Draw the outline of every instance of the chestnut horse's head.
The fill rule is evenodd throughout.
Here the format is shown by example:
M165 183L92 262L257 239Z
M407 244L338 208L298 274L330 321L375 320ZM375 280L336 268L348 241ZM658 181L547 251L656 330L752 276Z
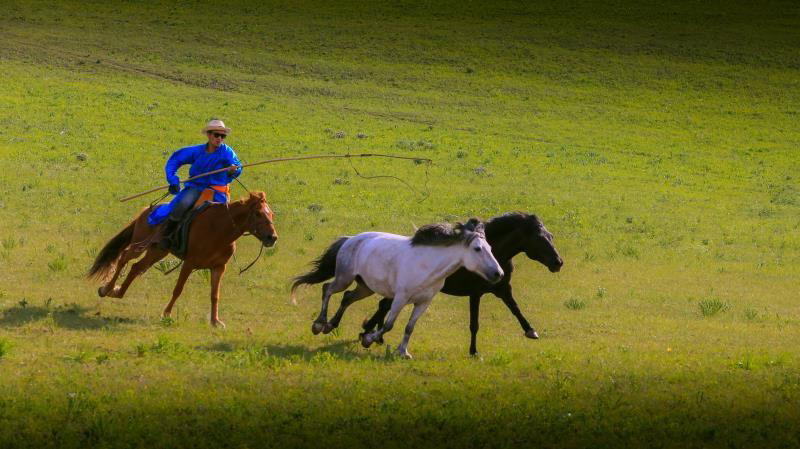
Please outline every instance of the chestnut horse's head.
M250 210L250 218L248 221L248 231L257 238L267 247L273 246L277 240L278 236L274 224L274 215L266 200L266 196L264 192L255 192L250 194L246 202Z

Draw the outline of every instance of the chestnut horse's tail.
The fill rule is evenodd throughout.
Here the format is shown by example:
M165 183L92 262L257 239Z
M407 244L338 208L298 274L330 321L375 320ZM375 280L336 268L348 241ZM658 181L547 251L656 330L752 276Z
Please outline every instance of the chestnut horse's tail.
M107 243L98 254L92 266L87 274L87 278L102 279L112 270L115 262L123 251L131 242L134 232L136 220L134 220Z
M296 304L295 295L295 291L300 285L307 284L316 284L331 278L335 275L336 263L337 255L343 244L347 241L349 237L342 237L337 240L317 259L312 263L314 268L307 273L294 277L291 292L292 302Z

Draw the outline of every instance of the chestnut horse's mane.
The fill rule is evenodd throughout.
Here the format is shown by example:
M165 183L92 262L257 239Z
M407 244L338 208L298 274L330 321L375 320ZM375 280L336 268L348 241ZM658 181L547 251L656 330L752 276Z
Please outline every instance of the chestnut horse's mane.
M244 204L257 200L262 201L266 201L266 194L261 191L248 192L248 196L243 197L238 200L230 202L229 204L239 203L240 204Z

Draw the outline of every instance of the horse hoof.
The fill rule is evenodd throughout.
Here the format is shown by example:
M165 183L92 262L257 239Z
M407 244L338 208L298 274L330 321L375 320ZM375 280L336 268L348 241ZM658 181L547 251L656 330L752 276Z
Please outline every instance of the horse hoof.
M212 321L211 324L212 326L222 328L220 329L225 329L226 327L225 323L220 320L214 320L216 321Z
M412 356L407 350L405 351L401 351L403 352L398 351L396 354L398 357L409 360L414 358Z
M373 342L367 333L363 333L359 335L361 343L364 348L369 348Z
M322 330L323 334L328 334L335 328L329 323L325 323L325 324Z
M317 335L323 330L326 323L318 322L315 321L312 325L312 334Z
M525 337L532 339L539 339L539 335L533 328L525 333Z

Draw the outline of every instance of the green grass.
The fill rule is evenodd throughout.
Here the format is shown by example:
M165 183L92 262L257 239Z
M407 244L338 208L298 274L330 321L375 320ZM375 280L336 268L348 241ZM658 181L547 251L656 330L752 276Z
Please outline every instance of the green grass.
M460 447L788 447L800 445L797 281L800 258L798 158L800 95L800 14L793 2L417 2L54 2L29 1L5 5L0 40L3 81L0 96L0 425L1 447L305 447L309 446ZM429 222L493 216L511 210L535 212L555 235L566 266L556 275L522 255L515 259L514 294L542 338L529 341L500 301L482 300L479 357L468 357L468 301L441 295L420 321L411 342L412 362L390 356L402 337L402 326L386 336L386 346L363 350L356 340L361 321L377 307L374 297L351 307L338 334L312 336L309 328L319 306L319 288L301 291L299 305L290 305L287 284L337 236L373 229L402 233ZM390 179L364 180L343 160L279 163L247 170L241 179L249 189L266 190L281 239L246 274L236 274L259 253L256 239L243 238L223 282L220 311L226 330L208 327L208 273L193 273L170 321L158 317L177 279L172 258L136 280L125 299L100 299L83 276L101 246L157 195L126 203L117 199L164 183L163 166L171 150L202 141L198 130L213 116L235 129L228 140L245 162L316 153L379 152L434 159L432 167L376 158L351 161L363 176L397 175L418 191ZM234 197L246 193L234 183Z

